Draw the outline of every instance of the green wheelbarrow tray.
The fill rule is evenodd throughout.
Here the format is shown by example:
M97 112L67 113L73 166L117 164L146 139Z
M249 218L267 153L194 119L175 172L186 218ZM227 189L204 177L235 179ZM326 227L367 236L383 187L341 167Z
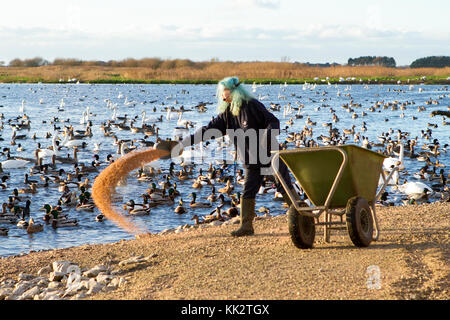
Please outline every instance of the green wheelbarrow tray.
M379 232L375 212L375 202L386 186L392 174L386 179L381 167L386 156L354 145L293 149L274 152L271 166L297 211L304 215L317 218L324 212L331 214L343 215L350 199L357 197L364 198L372 208L372 216L375 223L376 232L375 241L378 237ZM305 207L295 200L290 188L279 173L277 164L280 159L285 163L313 205L312 207ZM327 216L325 223L319 223L315 225L323 225L327 228L331 225L341 223L333 223ZM381 189L377 192L380 175L381 174L385 182Z
M314 206L324 206L342 165L343 169L342 175L339 180L334 193L327 207L332 209L333 208L345 207L349 199L355 196L359 196L365 198L370 204L374 201L382 168L383 162L386 156L354 145L345 145L336 147L330 147L308 148L280 151L279 156L291 171Z

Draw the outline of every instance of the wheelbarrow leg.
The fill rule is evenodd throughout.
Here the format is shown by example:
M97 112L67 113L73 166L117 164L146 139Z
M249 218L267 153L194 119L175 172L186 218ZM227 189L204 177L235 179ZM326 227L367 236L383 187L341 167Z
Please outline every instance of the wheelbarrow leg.
M325 243L329 243L330 241L330 229L329 231L330 226L329 224L325 224L324 227L324 241ZM331 214L326 210L324 218L326 223L332 222L331 221Z

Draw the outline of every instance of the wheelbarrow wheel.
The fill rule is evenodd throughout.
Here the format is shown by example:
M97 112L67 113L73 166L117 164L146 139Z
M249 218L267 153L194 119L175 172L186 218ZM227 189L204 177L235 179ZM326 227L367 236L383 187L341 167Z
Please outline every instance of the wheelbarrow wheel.
M291 239L295 246L299 248L304 249L312 248L314 243L315 235L315 227L314 218L300 214L292 204L287 212L288 220L288 226ZM300 206L307 207L306 203L301 203Z
M361 247L365 247L369 246L373 238L373 222L369 204L368 204L367 200L361 197L353 197L347 202L346 213L346 220L348 232L352 242L356 246Z

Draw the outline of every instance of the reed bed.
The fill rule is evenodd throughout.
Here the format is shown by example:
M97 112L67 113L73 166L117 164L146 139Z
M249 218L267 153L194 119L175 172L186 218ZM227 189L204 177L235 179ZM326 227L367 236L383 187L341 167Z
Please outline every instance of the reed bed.
M60 66L56 65L36 67L0 67L0 81L5 82L59 82L74 78L83 82L125 82L133 80L137 82L166 81L204 82L209 80L215 81L231 75L236 75L243 79L270 79L283 81L313 79L317 77L321 79L328 77L333 80L350 77L361 78L391 78L400 79L428 77L436 78L445 81L450 75L450 67L440 68L391 68L375 66L346 66L314 67L301 64L270 62L217 62L205 64L201 66L193 65L154 68L148 67L121 67L99 66Z

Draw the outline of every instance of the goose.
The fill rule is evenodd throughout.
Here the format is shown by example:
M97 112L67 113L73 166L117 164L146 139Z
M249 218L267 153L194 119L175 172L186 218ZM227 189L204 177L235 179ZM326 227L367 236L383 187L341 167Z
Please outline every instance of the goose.
M43 226L42 224L38 224L34 222L33 218L30 218L29 222L28 223L27 229L27 233L31 233L42 232L43 230Z

